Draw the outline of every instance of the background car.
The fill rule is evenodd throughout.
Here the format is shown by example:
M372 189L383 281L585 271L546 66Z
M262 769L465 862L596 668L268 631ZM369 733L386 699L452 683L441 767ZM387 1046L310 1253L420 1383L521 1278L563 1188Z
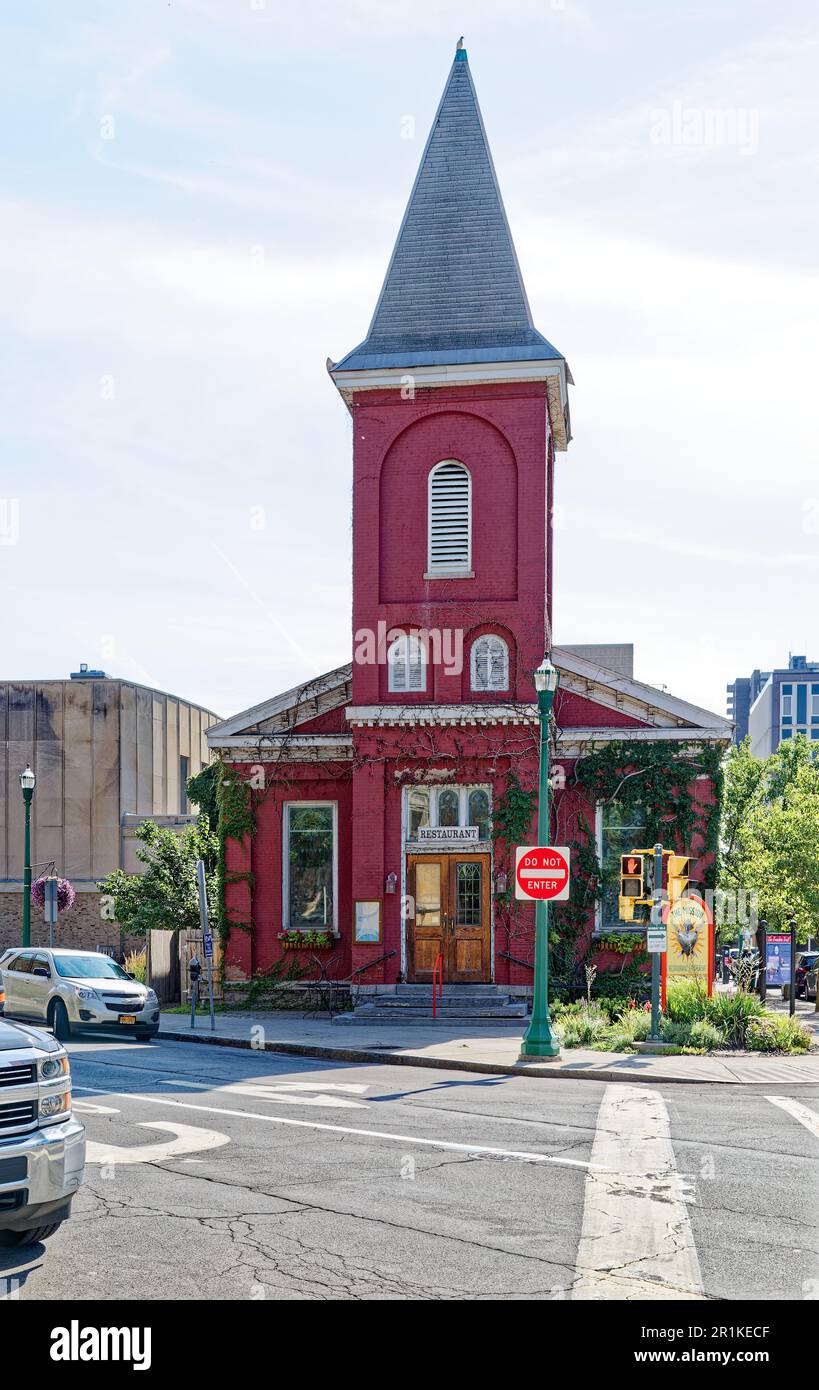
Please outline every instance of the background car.
M817 978L819 978L819 958L807 972L805 980L805 995L807 999L816 999L817 993Z
M157 1033L159 1025L159 1004L155 991L137 981L106 954L59 948L28 948L20 951L13 948L0 955L0 967L5 993L5 1017L32 1020L52 1027L57 1037L63 1040L82 1030L131 1030L139 1040L147 1040Z
M802 952L797 958L794 974L796 997L804 996L806 992L806 977L811 970L815 970L819 960L819 951ZM815 984L813 991L815 995Z

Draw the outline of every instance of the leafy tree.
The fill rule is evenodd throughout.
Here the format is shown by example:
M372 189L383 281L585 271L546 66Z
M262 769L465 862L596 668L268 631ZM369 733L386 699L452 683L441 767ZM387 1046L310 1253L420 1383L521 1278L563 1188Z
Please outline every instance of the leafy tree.
M118 868L99 883L100 891L112 895L116 919L124 931L143 936L151 929L179 931L198 928L200 919L196 870L196 861L202 857L206 866L206 886L210 913L215 918L218 899L216 873L214 867L218 846L217 837L211 833L208 817L203 815L196 823L179 832L147 821L136 830L135 836L141 843L136 856L146 867L144 874L128 874Z
M726 764L722 813L719 877L720 888L727 891L755 890L758 896L758 913L773 929L784 930L793 918L797 920L797 938L803 942L819 923L819 766L807 741L801 737L786 741L765 761L752 757L749 739L730 751Z

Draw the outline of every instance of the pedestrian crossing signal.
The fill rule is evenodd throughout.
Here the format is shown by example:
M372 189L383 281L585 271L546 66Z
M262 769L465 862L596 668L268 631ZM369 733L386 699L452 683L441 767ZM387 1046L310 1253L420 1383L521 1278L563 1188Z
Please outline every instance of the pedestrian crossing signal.
M620 864L619 918L625 921L634 921L634 906L645 897L645 866L643 854L634 853L621 855Z

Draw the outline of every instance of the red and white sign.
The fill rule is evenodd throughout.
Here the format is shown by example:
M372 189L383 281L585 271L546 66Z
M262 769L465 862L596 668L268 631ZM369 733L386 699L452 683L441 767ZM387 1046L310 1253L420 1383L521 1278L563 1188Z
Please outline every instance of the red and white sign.
M565 900L569 898L570 880L570 850L566 847L517 847L516 852L516 874L515 897L522 900Z

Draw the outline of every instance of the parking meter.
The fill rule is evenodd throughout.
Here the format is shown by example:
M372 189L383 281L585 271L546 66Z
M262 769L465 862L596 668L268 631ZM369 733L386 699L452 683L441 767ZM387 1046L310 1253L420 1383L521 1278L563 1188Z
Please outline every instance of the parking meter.
M191 1028L195 1027L198 990L198 984L201 976L202 966L198 957L195 953L189 960L189 975L191 987Z

